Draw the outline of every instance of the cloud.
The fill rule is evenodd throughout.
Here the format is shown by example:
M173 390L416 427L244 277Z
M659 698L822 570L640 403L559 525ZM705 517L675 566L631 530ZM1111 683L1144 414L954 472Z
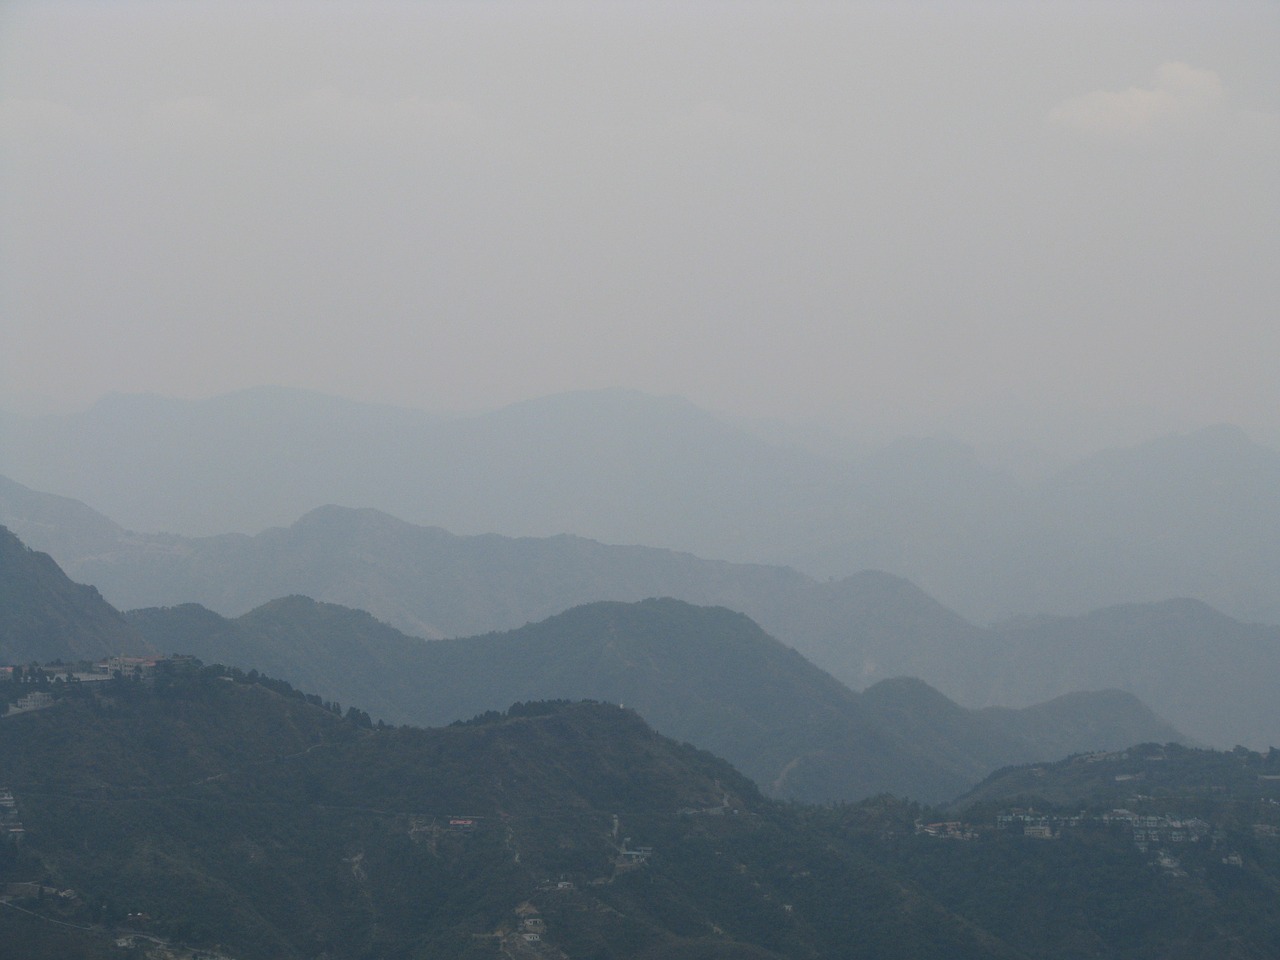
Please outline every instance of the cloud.
M1138 138L1193 128L1224 107L1226 97L1224 81L1213 71L1194 67L1182 62L1169 62L1160 66L1148 85L1130 87L1121 91L1099 90L1063 101L1048 113L1047 120L1051 126L1085 135L1103 137Z

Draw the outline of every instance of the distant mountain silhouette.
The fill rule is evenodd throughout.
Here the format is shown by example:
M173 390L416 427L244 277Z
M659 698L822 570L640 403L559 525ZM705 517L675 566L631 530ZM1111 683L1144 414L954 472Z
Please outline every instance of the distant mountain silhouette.
M737 544L726 552L741 556L779 534L758 508L794 488L796 457L778 457L774 449L679 398L652 397L623 389L550 396L474 417L440 418L410 410L356 403L305 391L260 387L201 401L176 401L156 396L112 395L82 414L15 421L10 429L6 472L31 484L83 499L132 529L203 534L256 530L289 522L303 510L329 503L368 504L410 519L473 534L495 530L541 536L569 532L621 542L689 543L696 547ZM135 464L148 463L147 476L139 476Z
M334 502L376 508L415 523L438 525L458 533L544 537L567 533L611 543L646 544L739 562L787 564L823 579L875 568L908 578L952 608L982 622L1041 612L1073 614L1117 603L1191 595L1242 619L1280 623L1280 453L1254 444L1236 428L1216 427L1103 453L1034 481L992 466L967 446L944 439L901 440L841 458L749 433L680 399L616 390L563 394L468 417L445 418L292 390L261 388L201 401L113 395L84 413L65 417L7 418L5 472L23 483L89 502L130 529L212 535L284 525L311 508Z
M290 526L257 534L198 538L129 534L99 516L81 529L82 504L41 494L11 483L0 489L0 507L23 535L56 539L64 551L61 560L77 578L93 582L120 608L199 603L225 615L238 615L280 596L296 594L367 610L403 631L433 639L514 628L596 600L634 601L660 595L742 611L852 686L860 687L886 677L923 671L939 646L973 646L986 635L903 579L872 571L824 584L788 568L706 560L684 553L646 547L608 545L578 537L512 538L493 535L462 537L437 528L420 527L370 509L317 508ZM69 504L64 525L24 521L25 515L49 516ZM114 540L104 541L101 530L115 529Z

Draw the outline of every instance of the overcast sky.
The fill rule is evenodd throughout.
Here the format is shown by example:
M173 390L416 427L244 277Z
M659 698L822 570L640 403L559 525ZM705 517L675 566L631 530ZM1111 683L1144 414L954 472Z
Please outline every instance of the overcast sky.
M1110 414L1175 427L1230 420L1274 443L1280 429L1280 3L1052 3L386 2L9 2L0 7L0 311L0 399L85 405L110 390L198 397L269 382L431 409L477 409L568 389L619 386L683 395L712 409L764 416L833 418L861 429L1033 434L1041 423Z

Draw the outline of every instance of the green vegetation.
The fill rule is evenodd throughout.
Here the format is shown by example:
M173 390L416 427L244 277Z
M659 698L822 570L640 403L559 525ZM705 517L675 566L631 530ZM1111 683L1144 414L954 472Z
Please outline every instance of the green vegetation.
M1215 830L1179 848L1176 876L1114 828L1084 829L1049 843L996 830L994 813L1007 798L993 787L967 812L977 828L968 842L919 834L916 825L944 815L886 795L854 805L812 807L778 804L717 758L654 733L632 711L601 703L525 702L438 730L370 725L366 717L252 672L192 665L147 682L127 679L56 687L53 707L0 720L0 788L11 792L28 835L20 844L0 844L0 885L18 892L0 912L0 943L32 943L31 956L97 957L125 930L241 958L496 958L504 942L517 949L531 916L546 948L601 960L629 958L1010 958L1247 958L1273 955L1280 940L1280 840L1254 828L1276 757L1147 747L1125 759L1073 760L1050 770L1129 763L1160 749L1177 777L1166 800L1200 782L1196 810ZM1226 795L1217 790L1224 770L1237 774Z

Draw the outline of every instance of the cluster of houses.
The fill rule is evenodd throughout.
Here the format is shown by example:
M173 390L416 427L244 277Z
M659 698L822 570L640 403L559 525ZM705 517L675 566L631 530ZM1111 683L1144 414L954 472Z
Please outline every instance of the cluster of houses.
M20 713L45 708L53 703L53 696L47 692L38 690L27 693L12 704L10 708L10 713Z
M118 656L105 658L95 662L7 665L0 666L0 684L13 684L6 700L19 691L26 691L7 704L7 711L0 704L0 715L16 715L48 707L57 701L52 691L66 684L90 684L118 678L146 682L152 681L163 671L172 674L199 667L201 662L192 656L175 655L168 657L138 657Z
M199 666L199 662L195 657L187 655L173 655L166 657L147 657L113 656L93 662L89 661L72 664L61 663L20 665L0 665L0 682L12 682L22 685L42 685L53 683L87 683L108 681L114 678L153 680L161 670L180 671L185 667Z
M82 662L75 664L62 663L0 666L0 683L7 680L22 683L34 683L43 681L86 682L103 681L118 677L129 679L153 679L159 670L167 666L178 667L187 663L196 663L195 657L184 655L175 655L167 657L146 657L116 656L104 658L95 662Z
M529 944L537 944L542 940L542 936L546 929L546 924L539 911L533 904L526 901L517 907L516 912L518 924L517 933L520 939Z
M1149 844L1174 844L1200 841L1211 833L1210 823L1197 818L1182 819L1164 816L1138 815L1126 810L1115 810L1110 813L1111 822L1124 821L1128 823L1135 843L1144 852Z
M958 840L976 840L977 834L973 828L961 821L943 821L928 823L917 821L915 825L915 834Z
M1199 841L1211 835L1211 825L1202 819L1140 814L1124 809L1116 809L1096 816L1047 814L1028 809L1013 809L996 815L995 827L998 832L1046 840L1060 839L1064 832L1084 827L1119 828L1127 831L1138 848L1145 851L1149 845L1179 844ZM973 825L955 820L929 823L917 820L915 834L955 840L975 840L979 832Z
M618 856L614 860L614 873L618 874L637 869L647 865L654 851L652 846L638 846L633 848L629 846L629 837L618 851Z
M996 818L996 829L1002 832L1019 834L1039 839L1059 839L1065 830L1078 828L1086 822L1101 822L1096 818L1086 818L1082 815L1062 816L1041 814L1031 810L1016 809L1009 812L998 814Z
M1125 809L1115 809L1101 815L1086 817L1082 815L1066 816L1047 815L1028 810L1014 810L997 815L996 829L1042 839L1056 839L1062 836L1064 830L1075 829L1085 826L1121 827L1129 832L1136 846L1144 852L1150 844L1175 844L1201 841L1212 832L1209 822L1196 818L1184 819L1162 815L1138 814Z
M1030 809L1013 809L996 815L995 826L996 832L1046 840L1057 840L1070 831L1081 828L1127 831L1136 848L1143 853L1153 852L1153 864L1173 876L1185 875L1178 860L1165 848L1172 845L1195 843L1210 837L1213 833L1211 825L1202 819L1135 813L1125 809L1115 809L1103 814L1088 816L1082 814L1069 816L1039 813ZM976 840L980 832L973 825L960 821L943 821L932 823L916 821L915 834L954 840ZM1224 864L1241 867L1244 860L1237 854L1231 853L1221 858Z

